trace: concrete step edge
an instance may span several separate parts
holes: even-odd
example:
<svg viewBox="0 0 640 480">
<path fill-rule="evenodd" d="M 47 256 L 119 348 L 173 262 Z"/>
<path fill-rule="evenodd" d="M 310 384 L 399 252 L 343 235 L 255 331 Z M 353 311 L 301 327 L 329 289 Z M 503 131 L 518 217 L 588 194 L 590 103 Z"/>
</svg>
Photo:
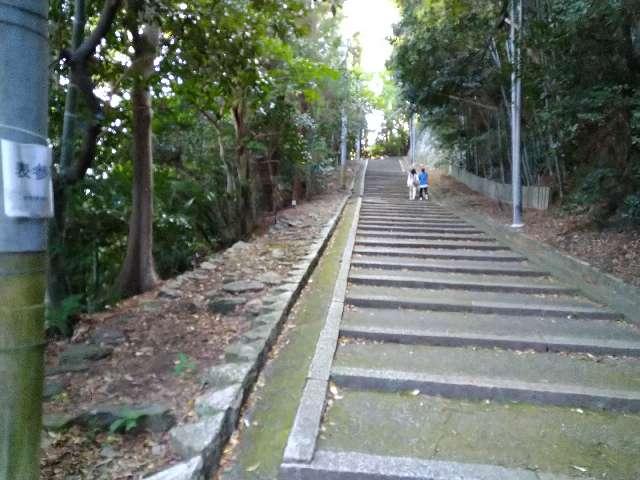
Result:
<svg viewBox="0 0 640 480">
<path fill-rule="evenodd" d="M 505 468 L 501 466 L 484 464 L 475 464 L 401 457 L 374 455 L 358 452 L 317 450 L 311 463 L 300 463 L 286 462 L 281 465 L 279 475 L 280 480 L 445 480 L 575 480 L 575 477 L 568 477 L 564 475 L 547 474 L 524 469 Z M 581 480 L 594 480 L 582 476 Z"/>
<path fill-rule="evenodd" d="M 365 248 L 359 248 L 357 244 L 353 254 L 376 256 L 384 256 L 410 258 L 432 259 L 455 260 L 486 261 L 496 261 L 520 263 L 527 260 L 525 257 L 517 255 L 491 255 L 488 253 L 481 253 L 465 254 L 454 251 L 446 253 L 424 252 L 416 252 L 397 250 L 372 251 Z"/>
<path fill-rule="evenodd" d="M 546 317 L 567 317 L 589 319 L 612 320 L 618 320 L 622 317 L 614 312 L 599 308 L 579 307 L 565 307 L 552 305 L 520 304 L 475 301 L 462 303 L 413 300 L 401 299 L 378 295 L 371 295 L 366 297 L 349 294 L 344 301 L 351 306 L 370 308 L 383 308 L 387 309 L 394 308 L 427 311 L 503 314 Z"/>
<path fill-rule="evenodd" d="M 388 275 L 369 275 L 356 273 L 349 276 L 349 282 L 353 284 L 377 286 L 387 286 L 404 288 L 423 289 L 444 289 L 474 291 L 523 293 L 540 294 L 552 294 L 575 295 L 578 293 L 576 289 L 568 287 L 551 285 L 527 285 L 480 281 L 476 282 L 469 281 L 447 280 L 431 280 L 417 277 L 411 278 Z"/>
<path fill-rule="evenodd" d="M 586 408 L 598 410 L 610 410 L 633 413 L 640 412 L 640 392 L 602 389 L 577 385 L 568 385 L 525 382 L 513 379 L 503 379 L 480 377 L 438 375 L 392 370 L 381 370 L 345 367 L 333 367 L 331 377 L 338 386 L 366 390 L 375 390 L 397 392 L 419 390 L 422 394 L 456 398 L 509 402 L 513 401 L 536 404 Z"/>
<path fill-rule="evenodd" d="M 505 246 L 496 244 L 494 245 L 479 244 L 459 243 L 434 243 L 433 241 L 427 242 L 388 241 L 382 240 L 370 240 L 365 237 L 359 236 L 356 240 L 356 245 L 369 246 L 376 246 L 400 248 L 426 248 L 468 250 L 499 251 L 509 251 L 510 249 Z"/>
<path fill-rule="evenodd" d="M 433 265 L 407 262 L 405 263 L 377 261 L 369 259 L 356 259 L 352 261 L 352 267 L 359 268 L 390 270 L 406 270 L 415 271 L 472 274 L 497 275 L 524 277 L 546 277 L 551 275 L 547 272 L 525 269 L 493 267 L 480 267 L 448 265 Z"/>
<path fill-rule="evenodd" d="M 523 336 L 481 335 L 473 333 L 452 333 L 445 331 L 436 331 L 394 328 L 383 328 L 352 324 L 343 324 L 340 332 L 343 337 L 368 339 L 368 340 L 402 344 L 456 347 L 468 347 L 473 346 L 485 348 L 499 348 L 507 350 L 531 350 L 542 352 L 588 353 L 595 355 L 604 355 L 640 357 L 640 343 L 598 339 L 594 338 L 589 341 L 583 338 L 533 338 L 529 336 Z"/>
</svg>

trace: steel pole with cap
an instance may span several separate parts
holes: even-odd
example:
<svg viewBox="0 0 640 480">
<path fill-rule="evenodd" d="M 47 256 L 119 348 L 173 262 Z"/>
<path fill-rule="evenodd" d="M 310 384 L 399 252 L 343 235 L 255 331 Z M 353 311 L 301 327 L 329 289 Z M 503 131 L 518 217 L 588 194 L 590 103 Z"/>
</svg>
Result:
<svg viewBox="0 0 640 480">
<path fill-rule="evenodd" d="M 511 81 L 511 118 L 512 178 L 512 201 L 513 211 L 512 228 L 523 228 L 522 182 L 521 173 L 521 155 L 522 151 L 521 140 L 522 94 L 522 64 L 521 45 L 523 22 L 522 0 L 512 0 L 511 4 L 510 25 L 510 36 L 509 41 L 512 66 Z"/>
<path fill-rule="evenodd" d="M 0 480 L 36 480 L 39 476 L 39 447 L 41 442 L 44 336 L 44 304 L 46 285 L 46 223 L 52 212 L 50 151 L 47 145 L 48 64 L 49 57 L 47 24 L 48 0 L 0 0 L 0 301 Z"/>
</svg>

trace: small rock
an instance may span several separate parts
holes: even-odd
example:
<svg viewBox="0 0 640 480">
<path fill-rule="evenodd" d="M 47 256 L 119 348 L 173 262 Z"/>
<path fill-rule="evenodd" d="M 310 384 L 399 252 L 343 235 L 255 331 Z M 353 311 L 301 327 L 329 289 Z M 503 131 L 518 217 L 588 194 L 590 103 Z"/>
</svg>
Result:
<svg viewBox="0 0 640 480">
<path fill-rule="evenodd" d="M 247 302 L 247 299 L 243 297 L 234 297 L 230 298 L 215 298 L 211 299 L 208 305 L 209 311 L 213 313 L 224 314 L 228 314 L 233 312 L 240 305 L 242 305 Z"/>
<path fill-rule="evenodd" d="M 279 259 L 285 257 L 285 252 L 281 249 L 273 249 L 271 252 L 271 256 L 275 259 Z"/>
<path fill-rule="evenodd" d="M 166 307 L 166 303 L 162 301 L 157 301 L 149 300 L 151 301 L 146 301 L 141 304 L 141 307 L 143 311 L 149 313 L 153 313 L 161 311 L 165 309 Z"/>
<path fill-rule="evenodd" d="M 257 316 L 261 311 L 263 307 L 263 302 L 259 299 L 254 299 L 246 303 L 245 308 L 246 312 L 254 316 Z"/>
<path fill-rule="evenodd" d="M 298 285 L 294 283 L 286 283 L 288 284 L 281 285 L 274 290 L 275 295 L 276 294 L 281 294 L 285 293 L 287 294 L 291 294 L 297 290 L 298 286 Z"/>
<path fill-rule="evenodd" d="M 198 397 L 195 402 L 195 410 L 200 417 L 207 417 L 215 415 L 221 412 L 227 412 L 227 410 L 238 410 L 241 406 L 243 395 L 242 384 L 234 384 L 220 390 L 211 390 Z"/>
<path fill-rule="evenodd" d="M 161 405 L 155 405 L 99 405 L 95 406 L 78 417 L 77 422 L 83 425 L 106 430 L 116 421 L 120 419 L 135 417 L 137 420 L 137 429 L 159 433 L 167 431 L 174 425 L 176 421 L 175 417 L 169 408 Z"/>
<path fill-rule="evenodd" d="M 100 450 L 100 455 L 104 458 L 112 458 L 116 456 L 116 452 L 111 446 L 107 445 Z"/>
<path fill-rule="evenodd" d="M 188 459 L 205 452 L 207 456 L 221 448 L 221 433 L 223 429 L 224 415 L 222 412 L 214 416 L 206 418 L 196 423 L 183 425 L 173 428 L 169 433 L 172 449 L 183 459 Z"/>
<path fill-rule="evenodd" d="M 268 272 L 258 275 L 257 280 L 268 285 L 276 285 L 282 283 L 284 280 L 282 276 L 274 272 Z"/>
<path fill-rule="evenodd" d="M 97 327 L 91 336 L 90 342 L 99 345 L 118 346 L 126 342 L 126 336 L 121 330 L 112 328 L 102 327 Z"/>
<path fill-rule="evenodd" d="M 180 301 L 176 306 L 178 311 L 181 312 L 185 312 L 190 314 L 194 314 L 198 312 L 198 307 L 194 302 L 190 301 Z"/>
<path fill-rule="evenodd" d="M 218 266 L 214 263 L 210 261 L 205 261 L 207 262 L 203 262 L 200 266 L 201 269 L 208 270 L 215 270 L 217 267 Z"/>
<path fill-rule="evenodd" d="M 229 361 L 241 361 L 246 360 L 251 361 L 255 361 L 262 352 L 265 342 L 263 341 L 255 341 L 257 342 L 245 343 L 237 343 L 231 345 L 225 349 L 225 359 Z"/>
<path fill-rule="evenodd" d="M 160 457 L 160 456 L 164 456 L 166 452 L 166 448 L 164 445 L 160 444 L 155 444 L 151 449 L 151 451 L 152 455 Z"/>
<path fill-rule="evenodd" d="M 113 352 L 112 348 L 99 346 L 100 345 L 86 344 L 71 344 L 60 354 L 59 361 L 60 364 L 76 364 L 77 362 L 90 361 L 96 361 L 108 357 Z"/>
<path fill-rule="evenodd" d="M 181 297 L 181 292 L 175 289 L 169 288 L 166 285 L 159 290 L 157 297 L 160 298 L 172 299 L 176 299 Z"/>
<path fill-rule="evenodd" d="M 269 339 L 274 332 L 273 325 L 263 325 L 252 329 L 245 333 L 243 336 L 246 340 L 251 341 L 264 340 Z"/>
<path fill-rule="evenodd" d="M 226 250 L 225 254 L 229 254 L 231 255 L 242 252 L 247 249 L 251 246 L 249 243 L 242 241 L 238 241 L 233 245 Z"/>
<path fill-rule="evenodd" d="M 190 460 L 173 466 L 167 469 L 145 478 L 145 480 L 203 480 L 203 459 L 198 455 Z"/>
<path fill-rule="evenodd" d="M 226 363 L 212 367 L 203 373 L 202 378 L 203 384 L 213 387 L 222 387 L 237 383 L 246 384 L 248 377 L 253 369 L 253 364 L 249 362 L 242 363 Z"/>
<path fill-rule="evenodd" d="M 45 414 L 43 417 L 43 429 L 47 431 L 51 431 L 56 432 L 64 430 L 70 427 L 76 420 L 78 416 L 67 414 Z"/>
<path fill-rule="evenodd" d="M 88 362 L 79 361 L 76 363 L 67 363 L 59 365 L 55 367 L 47 367 L 45 370 L 45 377 L 54 376 L 67 373 L 71 373 L 80 372 L 88 370 L 90 366 Z"/>
<path fill-rule="evenodd" d="M 249 292 L 254 292 L 259 291 L 265 288 L 265 284 L 254 280 L 242 280 L 238 281 L 227 283 L 222 286 L 224 290 L 230 293 L 239 294 Z"/>
<path fill-rule="evenodd" d="M 252 324 L 256 326 L 262 326 L 264 325 L 273 326 L 279 322 L 281 318 L 281 314 L 277 313 L 273 311 L 267 313 L 266 310 L 273 307 L 265 307 L 264 311 L 266 312 L 262 314 L 253 319 Z"/>
<path fill-rule="evenodd" d="M 52 381 L 48 380 L 44 382 L 43 397 L 45 400 L 49 400 L 55 397 L 60 394 L 65 390 L 65 386 L 60 382 Z"/>
</svg>

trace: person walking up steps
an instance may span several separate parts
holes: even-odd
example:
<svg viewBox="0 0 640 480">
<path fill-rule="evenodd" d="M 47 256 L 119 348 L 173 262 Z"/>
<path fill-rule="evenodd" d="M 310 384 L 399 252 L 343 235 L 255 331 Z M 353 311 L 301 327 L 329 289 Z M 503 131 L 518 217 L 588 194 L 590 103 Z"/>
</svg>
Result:
<svg viewBox="0 0 640 480">
<path fill-rule="evenodd" d="M 424 167 L 422 166 L 421 171 L 418 175 L 419 189 L 419 200 L 429 200 L 428 191 L 428 180 L 429 176 Z"/>
<path fill-rule="evenodd" d="M 415 200 L 416 198 L 417 188 L 419 184 L 418 176 L 416 170 L 412 168 L 408 176 L 407 181 L 407 185 L 409 188 L 409 200 Z"/>
</svg>

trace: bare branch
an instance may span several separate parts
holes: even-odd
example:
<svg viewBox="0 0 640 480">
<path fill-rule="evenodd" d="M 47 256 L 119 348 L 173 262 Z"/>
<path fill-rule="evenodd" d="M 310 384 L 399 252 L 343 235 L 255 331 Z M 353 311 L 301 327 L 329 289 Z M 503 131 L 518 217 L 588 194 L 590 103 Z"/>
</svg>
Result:
<svg viewBox="0 0 640 480">
<path fill-rule="evenodd" d="M 67 184 L 72 184 L 82 179 L 93 162 L 96 153 L 98 138 L 102 130 L 102 124 L 104 117 L 102 102 L 94 93 L 94 86 L 89 69 L 89 61 L 100 41 L 111 29 L 116 15 L 122 4 L 122 0 L 105 0 L 100 19 L 95 29 L 75 51 L 64 49 L 59 57 L 66 59 L 70 69 L 72 84 L 76 86 L 82 94 L 85 102 L 91 113 L 89 124 L 86 128 L 82 146 L 73 168 L 66 172 L 63 181 Z"/>
<path fill-rule="evenodd" d="M 94 30 L 73 53 L 72 62 L 77 62 L 86 59 L 94 53 L 96 48 L 101 41 L 111 29 L 113 23 L 122 3 L 122 0 L 105 0 L 98 24 Z"/>
</svg>

